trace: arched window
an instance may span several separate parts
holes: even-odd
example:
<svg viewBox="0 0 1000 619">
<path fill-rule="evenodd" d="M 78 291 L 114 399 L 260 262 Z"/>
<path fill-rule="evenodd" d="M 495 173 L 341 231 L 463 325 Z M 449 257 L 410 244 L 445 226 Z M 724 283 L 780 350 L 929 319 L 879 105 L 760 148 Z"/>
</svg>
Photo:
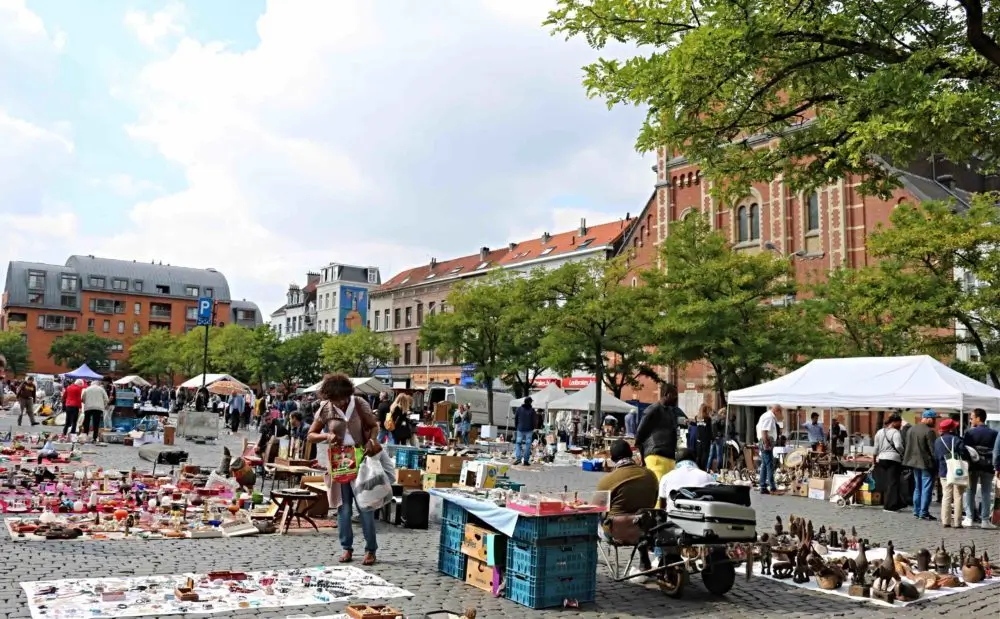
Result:
<svg viewBox="0 0 1000 619">
<path fill-rule="evenodd" d="M 806 226 L 807 232 L 811 232 L 818 231 L 820 226 L 818 194 L 814 192 L 809 195 L 807 206 L 806 219 Z"/>
<path fill-rule="evenodd" d="M 648 214 L 646 220 L 647 218 L 647 222 L 646 233 L 648 236 L 651 232 L 653 225 L 653 218 L 652 214 Z"/>
<path fill-rule="evenodd" d="M 756 240 L 760 238 L 759 206 L 755 203 L 750 205 L 749 214 L 749 226 L 750 240 Z"/>
<path fill-rule="evenodd" d="M 745 242 L 750 240 L 749 233 L 749 221 L 748 208 L 745 206 L 740 206 L 737 211 L 738 234 L 737 239 L 738 242 Z"/>
<path fill-rule="evenodd" d="M 637 278 L 633 277 L 631 282 L 631 286 L 633 287 L 637 287 Z"/>
</svg>

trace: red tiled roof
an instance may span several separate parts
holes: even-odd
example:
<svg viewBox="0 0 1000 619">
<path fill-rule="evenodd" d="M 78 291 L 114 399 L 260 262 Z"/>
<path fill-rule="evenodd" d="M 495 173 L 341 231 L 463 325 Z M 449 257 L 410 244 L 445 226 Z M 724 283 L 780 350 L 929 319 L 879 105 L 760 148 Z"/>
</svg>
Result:
<svg viewBox="0 0 1000 619">
<path fill-rule="evenodd" d="M 306 294 L 311 293 L 316 291 L 317 284 L 314 282 L 308 284 L 302 288 L 302 292 Z"/>
<path fill-rule="evenodd" d="M 512 251 L 508 251 L 506 256 L 498 262 L 498 266 L 508 266 L 541 258 L 551 258 L 576 252 L 586 248 L 590 250 L 611 245 L 627 231 L 631 221 L 620 220 L 612 222 L 588 227 L 585 234 L 581 235 L 579 229 L 552 235 L 545 241 L 540 237 L 518 243 Z"/>
<path fill-rule="evenodd" d="M 629 228 L 634 221 L 619 220 L 612 222 L 588 227 L 585 234 L 581 236 L 578 229 L 549 236 L 545 243 L 540 237 L 517 243 L 512 250 L 508 247 L 488 252 L 485 261 L 479 253 L 436 263 L 433 270 L 429 264 L 400 272 L 377 289 L 383 291 L 432 281 L 436 278 L 455 277 L 497 266 L 510 266 L 515 264 L 565 255 L 585 249 L 592 250 L 614 244 Z M 427 279 L 432 272 L 434 277 Z"/>
</svg>

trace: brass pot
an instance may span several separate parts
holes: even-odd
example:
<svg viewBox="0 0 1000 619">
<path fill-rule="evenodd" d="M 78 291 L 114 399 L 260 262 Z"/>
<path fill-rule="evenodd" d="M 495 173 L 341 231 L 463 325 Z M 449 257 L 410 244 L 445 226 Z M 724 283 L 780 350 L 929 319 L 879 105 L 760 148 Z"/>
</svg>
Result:
<svg viewBox="0 0 1000 619">
<path fill-rule="evenodd" d="M 971 564 L 967 564 L 962 567 L 962 576 L 966 583 L 979 583 L 985 579 L 985 570 L 981 565 Z"/>
</svg>

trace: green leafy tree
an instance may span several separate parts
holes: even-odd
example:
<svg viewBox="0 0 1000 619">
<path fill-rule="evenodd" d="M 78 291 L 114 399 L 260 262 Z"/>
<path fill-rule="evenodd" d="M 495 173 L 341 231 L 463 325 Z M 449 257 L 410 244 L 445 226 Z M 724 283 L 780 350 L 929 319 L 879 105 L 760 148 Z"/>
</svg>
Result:
<svg viewBox="0 0 1000 619">
<path fill-rule="evenodd" d="M 276 332 L 269 325 L 260 325 L 251 331 L 247 367 L 253 382 L 262 386 L 272 380 L 277 380 L 279 372 L 279 349 L 281 342 Z"/>
<path fill-rule="evenodd" d="M 663 270 L 648 270 L 643 277 L 658 297 L 661 314 L 656 326 L 658 345 L 677 362 L 707 361 L 712 367 L 722 401 L 729 390 L 752 386 L 772 377 L 780 370 L 796 367 L 823 349 L 828 342 L 828 334 L 822 325 L 823 315 L 810 303 L 792 303 L 797 292 L 788 261 L 771 253 L 747 253 L 733 250 L 723 234 L 711 229 L 704 218 L 693 216 L 671 226 L 671 233 L 662 246 Z"/>
<path fill-rule="evenodd" d="M 347 333 L 327 338 L 323 345 L 322 352 L 324 367 L 329 371 L 345 373 L 353 377 L 370 377 L 375 370 L 386 365 L 394 359 L 396 349 L 391 340 L 382 333 L 375 333 L 363 327 Z"/>
<path fill-rule="evenodd" d="M 307 386 L 319 381 L 323 377 L 322 348 L 328 336 L 324 333 L 314 332 L 308 332 L 281 342 L 277 350 L 277 368 L 279 380 L 283 383 L 287 391 L 291 392 L 296 384 Z"/>
<path fill-rule="evenodd" d="M 509 300 L 501 319 L 501 328 L 505 335 L 501 342 L 503 347 L 501 377 L 504 382 L 512 386 L 517 397 L 523 397 L 529 394 L 536 378 L 544 371 L 545 367 L 540 343 L 545 334 L 552 312 L 547 306 L 548 292 L 546 288 L 547 275 L 544 270 L 537 270 L 523 276 L 510 275 L 493 284 L 501 288 L 496 292 Z"/>
<path fill-rule="evenodd" d="M 253 335 L 251 331 L 243 327 L 233 324 L 229 324 L 221 328 L 213 328 L 215 338 L 210 334 L 210 351 L 211 366 L 215 371 L 227 373 L 241 381 L 250 381 L 252 377 L 250 363 L 253 341 Z"/>
<path fill-rule="evenodd" d="M 939 313 L 938 308 L 915 295 L 910 274 L 899 270 L 893 262 L 884 262 L 876 266 L 857 269 L 840 269 L 830 273 L 827 280 L 813 286 L 814 300 L 820 310 L 831 317 L 834 323 L 831 333 L 831 353 L 838 356 L 896 356 L 916 354 L 945 354 L 954 349 L 955 339 L 952 333 L 944 337 L 929 325 Z"/>
<path fill-rule="evenodd" d="M 596 393 L 595 410 L 600 413 L 603 390 L 605 386 L 620 395 L 624 384 L 637 384 L 638 376 L 648 358 L 647 347 L 654 343 L 650 327 L 657 313 L 647 288 L 620 285 L 628 269 L 622 260 L 597 260 L 566 263 L 549 273 L 547 280 L 554 301 L 551 305 L 558 308 L 541 343 L 547 365 L 566 374 L 575 369 L 582 369 L 593 374 L 599 386 Z"/>
<path fill-rule="evenodd" d="M 872 254 L 895 270 L 913 299 L 921 308 L 922 324 L 939 330 L 939 334 L 949 337 L 952 322 L 962 329 L 964 341 L 974 347 L 995 385 L 1000 383 L 1000 342 L 996 336 L 1000 331 L 1000 250 L 1000 212 L 996 207 L 997 195 L 976 195 L 968 208 L 957 209 L 955 203 L 927 202 L 917 205 L 899 205 L 892 213 L 891 226 L 880 229 L 870 236 L 868 244 Z"/>
<path fill-rule="evenodd" d="M 139 338 L 130 346 L 128 359 L 132 370 L 138 374 L 158 382 L 162 378 L 169 380 L 181 369 L 177 359 L 178 338 L 172 336 L 167 329 L 153 329 L 147 334 Z"/>
<path fill-rule="evenodd" d="M 925 153 L 940 153 L 957 162 L 977 156 L 989 170 L 996 168 L 1000 144 L 1000 17 L 995 5 L 979 0 L 960 0 L 956 3 L 903 0 L 844 0 L 840 2 L 788 0 L 706 0 L 643 2 L 632 0 L 560 0 L 546 23 L 555 33 L 582 38 L 593 48 L 602 50 L 609 43 L 626 43 L 639 52 L 628 59 L 603 58 L 585 68 L 584 84 L 590 95 L 603 98 L 610 105 L 637 105 L 649 110 L 636 145 L 643 153 L 664 146 L 700 164 L 717 188 L 729 185 L 739 192 L 753 181 L 770 181 L 780 173 L 792 186 L 809 187 L 855 172 L 865 179 L 864 190 L 884 192 L 894 182 L 872 154 L 880 154 L 902 165 Z M 753 148 L 760 137 L 781 136 L 767 148 Z"/>
<path fill-rule="evenodd" d="M 192 330 L 176 338 L 174 349 L 174 361 L 179 372 L 184 376 L 191 377 L 201 374 L 204 369 L 204 347 L 205 331 L 203 326 Z M 211 343 L 219 331 L 218 327 L 209 327 L 209 350 L 211 350 Z M 209 354 L 209 365 L 205 373 L 212 373 L 212 358 Z"/>
<path fill-rule="evenodd" d="M 30 350 L 23 334 L 23 328 L 19 324 L 11 326 L 5 331 L 0 332 L 0 353 L 6 361 L 6 372 L 10 375 L 22 375 L 30 369 Z"/>
<path fill-rule="evenodd" d="M 426 350 L 434 349 L 442 358 L 450 357 L 476 366 L 476 378 L 485 383 L 487 394 L 488 424 L 494 424 L 493 383 L 507 365 L 505 336 L 502 326 L 510 300 L 504 294 L 506 287 L 503 274 L 491 274 L 478 281 L 461 283 L 455 286 L 450 293 L 447 301 L 450 311 L 442 312 L 426 317 L 421 327 L 419 339 L 419 346 Z"/>
<path fill-rule="evenodd" d="M 113 341 L 96 335 L 92 333 L 71 333 L 55 338 L 47 355 L 59 365 L 74 369 L 85 363 L 95 370 L 103 370 L 109 366 L 110 352 Z"/>
</svg>

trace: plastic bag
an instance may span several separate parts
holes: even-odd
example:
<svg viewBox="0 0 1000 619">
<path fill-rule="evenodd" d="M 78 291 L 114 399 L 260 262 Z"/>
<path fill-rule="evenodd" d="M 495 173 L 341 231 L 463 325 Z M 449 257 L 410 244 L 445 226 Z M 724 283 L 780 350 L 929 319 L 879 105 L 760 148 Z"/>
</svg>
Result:
<svg viewBox="0 0 1000 619">
<path fill-rule="evenodd" d="M 392 500 L 393 496 L 391 481 L 382 465 L 380 456 L 364 459 L 358 469 L 357 477 L 354 482 L 354 494 L 359 509 L 366 512 L 378 510 Z"/>
<path fill-rule="evenodd" d="M 392 458 L 388 455 L 384 449 L 377 454 L 376 460 L 377 458 L 390 482 L 390 485 L 396 478 L 396 473 L 395 464 Z"/>
<path fill-rule="evenodd" d="M 209 476 L 205 486 L 207 489 L 220 488 L 227 488 L 234 492 L 238 489 L 239 485 L 236 480 L 224 477 L 215 471 L 212 471 Z"/>
</svg>

